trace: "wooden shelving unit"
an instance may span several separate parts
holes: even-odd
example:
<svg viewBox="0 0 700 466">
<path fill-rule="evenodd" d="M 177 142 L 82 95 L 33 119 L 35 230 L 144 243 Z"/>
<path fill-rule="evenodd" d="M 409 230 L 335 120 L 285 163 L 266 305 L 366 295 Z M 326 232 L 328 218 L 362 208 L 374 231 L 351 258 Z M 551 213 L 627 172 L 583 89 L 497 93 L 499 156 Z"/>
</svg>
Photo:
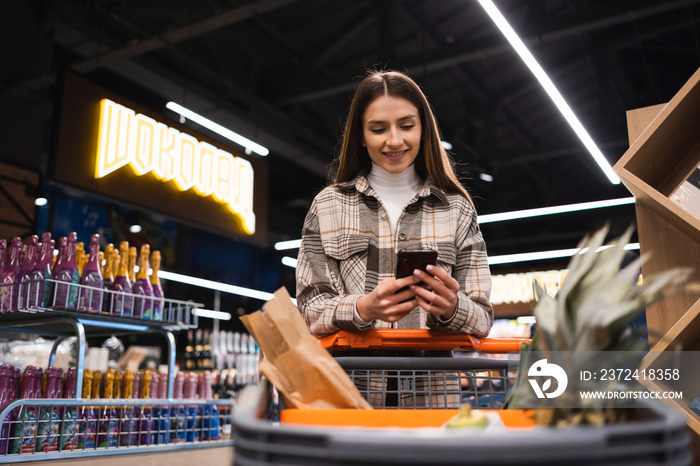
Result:
<svg viewBox="0 0 700 466">
<path fill-rule="evenodd" d="M 700 284 L 700 220 L 686 211 L 669 198 L 675 192 L 700 163 L 700 70 L 698 70 L 668 104 L 644 108 L 627 112 L 630 148 L 614 167 L 615 172 L 636 198 L 636 215 L 641 254 L 651 256 L 642 267 L 642 274 L 648 276 L 676 267 L 689 267 L 693 269 L 692 280 Z M 673 296 L 646 309 L 647 321 L 652 343 L 657 340 L 644 364 L 652 368 L 663 364 L 665 352 L 677 350 L 700 351 L 700 293 L 686 293 Z M 694 433 L 694 449 L 696 458 L 700 458 L 700 417 L 686 405 L 676 404 L 685 414 L 690 428 Z M 696 369 L 689 381 L 687 397 L 691 399 L 700 394 L 700 371 Z M 653 333 L 659 333 L 664 336 L 659 340 Z M 652 388 L 664 388 L 659 385 Z"/>
</svg>

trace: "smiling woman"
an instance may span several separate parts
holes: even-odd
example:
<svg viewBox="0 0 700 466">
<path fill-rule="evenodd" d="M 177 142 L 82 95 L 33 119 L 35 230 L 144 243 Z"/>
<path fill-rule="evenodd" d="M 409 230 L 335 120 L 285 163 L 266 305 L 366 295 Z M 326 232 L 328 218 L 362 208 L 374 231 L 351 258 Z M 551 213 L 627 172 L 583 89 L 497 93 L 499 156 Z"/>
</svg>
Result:
<svg viewBox="0 0 700 466">
<path fill-rule="evenodd" d="M 493 322 L 493 312 L 490 300 L 491 283 L 484 242 L 470 196 L 456 178 L 451 159 L 441 144 L 441 136 L 432 110 L 420 87 L 406 75 L 395 71 L 371 71 L 361 82 L 352 101 L 345 127 L 334 183 L 317 195 L 305 219 L 296 275 L 298 304 L 313 334 L 324 335 L 343 329 L 360 330 L 371 328 L 426 328 L 486 336 Z M 395 277 L 396 259 L 399 250 L 437 250 L 437 263 L 406 277 Z"/>
</svg>

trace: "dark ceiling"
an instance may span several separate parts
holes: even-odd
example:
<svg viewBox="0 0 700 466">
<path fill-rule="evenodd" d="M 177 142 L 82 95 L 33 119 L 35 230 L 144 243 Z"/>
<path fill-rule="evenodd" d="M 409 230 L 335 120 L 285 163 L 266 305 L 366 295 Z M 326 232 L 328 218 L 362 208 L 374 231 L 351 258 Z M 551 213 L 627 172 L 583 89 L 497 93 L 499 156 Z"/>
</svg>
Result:
<svg viewBox="0 0 700 466">
<path fill-rule="evenodd" d="M 313 196 L 326 184 L 326 171 L 336 152 L 342 121 L 358 78 L 366 68 L 384 67 L 406 71 L 421 85 L 435 109 L 445 139 L 453 144 L 454 159 L 482 214 L 631 196 L 623 185 L 611 185 L 538 84 L 475 0 L 144 0 L 40 1 L 4 0 L 0 2 L 1 65 L 0 78 L 0 160 L 44 171 L 48 154 L 46 134 L 50 133 L 52 86 L 59 72 L 67 68 L 156 107 L 172 99 L 270 148 L 270 242 L 299 237 L 304 216 Z M 547 72 L 612 165 L 628 148 L 625 111 L 669 101 L 700 65 L 700 0 L 500 0 L 496 3 Z M 491 255 L 574 247 L 583 235 L 610 221 L 614 234 L 619 234 L 634 221 L 634 207 L 629 206 L 529 220 L 486 224 L 482 227 Z M 492 174 L 493 182 L 481 181 L 480 172 Z M 523 266 L 538 269 L 548 265 L 542 263 Z"/>
</svg>

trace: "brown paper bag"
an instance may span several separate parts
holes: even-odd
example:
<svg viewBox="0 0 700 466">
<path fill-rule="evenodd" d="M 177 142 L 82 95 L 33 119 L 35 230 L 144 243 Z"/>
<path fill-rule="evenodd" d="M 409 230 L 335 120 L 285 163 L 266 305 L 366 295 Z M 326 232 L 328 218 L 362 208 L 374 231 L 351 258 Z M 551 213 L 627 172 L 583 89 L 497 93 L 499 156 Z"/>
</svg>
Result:
<svg viewBox="0 0 700 466">
<path fill-rule="evenodd" d="M 295 408 L 336 409 L 351 408 L 372 409 L 369 403 L 364 399 L 343 369 L 310 333 L 300 312 L 293 303 L 285 288 L 281 288 L 274 293 L 274 298 L 264 304 L 262 310 L 241 317 L 243 323 L 259 345 L 265 357 L 260 363 L 260 372 L 267 377 L 280 393 L 288 407 Z"/>
</svg>

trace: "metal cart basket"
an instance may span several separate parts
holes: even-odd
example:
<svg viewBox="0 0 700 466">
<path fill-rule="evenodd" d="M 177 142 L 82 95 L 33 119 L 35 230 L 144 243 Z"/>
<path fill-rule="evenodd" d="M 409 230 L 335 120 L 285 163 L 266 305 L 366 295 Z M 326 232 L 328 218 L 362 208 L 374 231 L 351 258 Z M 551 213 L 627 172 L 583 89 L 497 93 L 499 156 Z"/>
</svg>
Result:
<svg viewBox="0 0 700 466">
<path fill-rule="evenodd" d="M 684 418 L 658 403 L 641 403 L 638 422 L 596 427 L 581 426 L 561 429 L 536 426 L 526 411 L 492 409 L 499 407 L 510 388 L 515 375 L 507 360 L 488 358 L 489 353 L 518 351 L 524 340 L 505 340 L 498 342 L 429 331 L 411 331 L 407 334 L 376 330 L 362 334 L 343 332 L 319 342 L 334 351 L 341 349 L 397 350 L 422 351 L 427 344 L 439 350 L 453 349 L 483 353 L 480 358 L 402 357 L 385 358 L 336 357 L 353 380 L 369 386 L 363 396 L 387 396 L 388 379 L 396 379 L 395 398 L 414 402 L 398 402 L 397 406 L 368 410 L 338 409 L 280 409 L 278 418 L 272 388 L 264 379 L 260 385 L 244 389 L 234 412 L 235 465 L 252 465 L 433 465 L 482 464 L 491 466 L 504 465 L 581 465 L 600 464 L 629 465 L 650 464 L 691 465 L 692 461 Z M 488 428 L 444 429 L 443 424 L 459 410 L 444 401 L 455 395 L 483 411 L 490 421 Z M 373 380 L 386 391 L 372 390 Z M 440 380 L 421 385 L 417 379 Z M 434 333 L 445 339 L 430 341 Z M 418 396 L 429 402 L 415 403 Z M 459 381 L 459 389 L 451 385 L 454 380 Z"/>
</svg>

